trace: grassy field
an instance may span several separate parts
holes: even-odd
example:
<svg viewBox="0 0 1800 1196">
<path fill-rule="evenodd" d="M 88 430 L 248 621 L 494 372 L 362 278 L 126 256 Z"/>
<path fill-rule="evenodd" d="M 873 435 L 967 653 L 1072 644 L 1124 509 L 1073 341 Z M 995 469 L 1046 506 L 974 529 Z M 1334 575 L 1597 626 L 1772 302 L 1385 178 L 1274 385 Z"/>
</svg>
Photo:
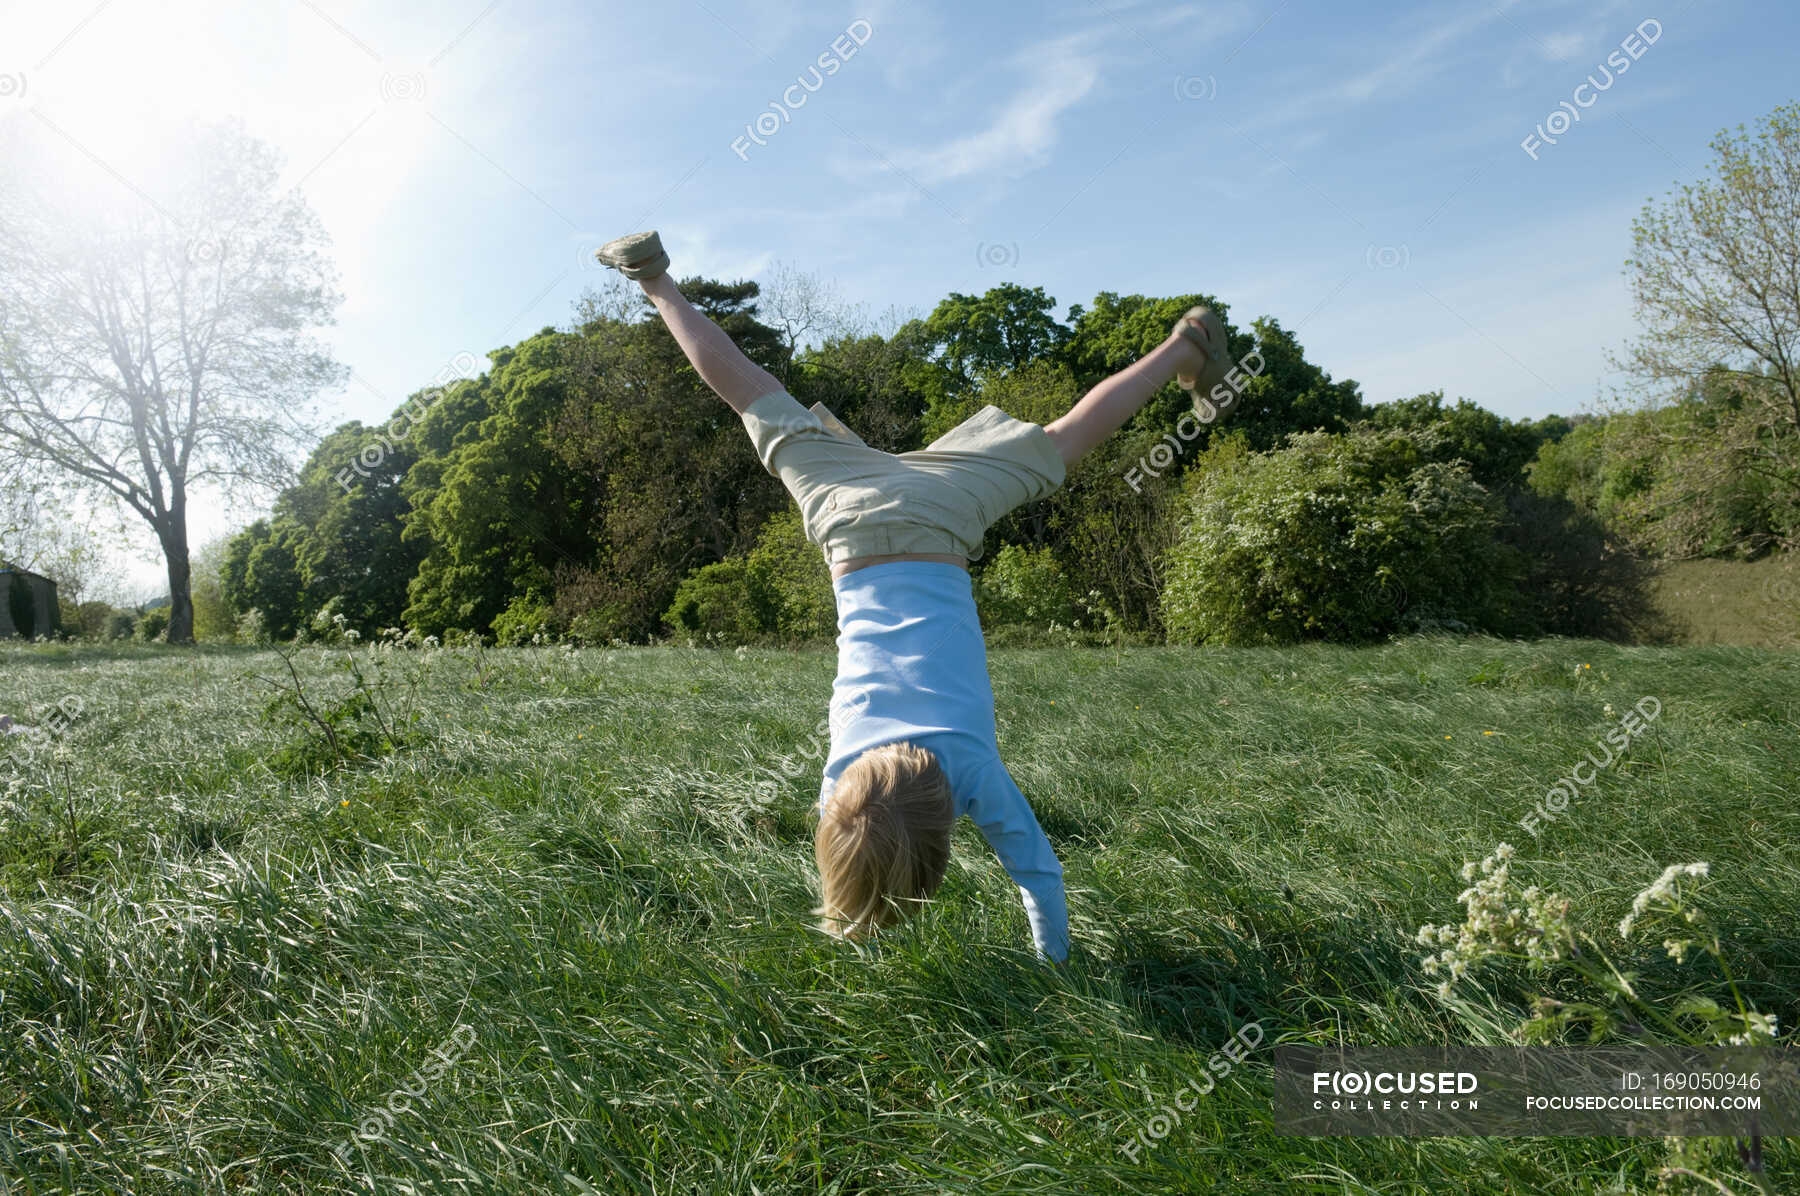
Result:
<svg viewBox="0 0 1800 1196">
<path fill-rule="evenodd" d="M 1655 993 L 1710 983 L 1709 958 L 1678 965 L 1653 941 L 1619 940 L 1617 920 L 1667 863 L 1710 862 L 1704 895 L 1747 998 L 1790 1033 L 1800 1016 L 1800 655 L 1743 648 L 1628 649 L 1592 643 L 1422 639 L 1366 650 L 1005 649 L 993 657 L 1003 751 L 1065 861 L 1078 958 L 1062 973 L 1034 961 L 1017 896 L 972 826 L 962 825 L 949 880 L 931 911 L 862 951 L 809 930 L 812 765 L 768 799 L 767 770 L 817 752 L 831 655 L 682 649 L 358 652 L 397 747 L 352 700 L 342 654 L 310 648 L 295 661 L 307 700 L 359 762 L 325 768 L 334 750 L 292 713 L 264 718 L 271 693 L 294 682 L 274 652 L 54 646 L 0 648 L 0 710 L 39 723 L 59 701 L 78 713 L 53 744 L 19 735 L 0 747 L 0 1192 L 1029 1192 L 1585 1193 L 1657 1191 L 1668 1148 L 1658 1139 L 1294 1139 L 1271 1120 L 1269 1050 L 1276 1042 L 1502 1043 L 1557 979 L 1502 965 L 1477 971 L 1445 1002 L 1419 966 L 1418 925 L 1459 920 L 1460 867 L 1511 841 L 1516 875 L 1572 897 L 1575 919 Z M 1535 839 L 1518 823 L 1627 708 L 1648 695 L 1663 707 L 1649 731 Z M 1263 1043 L 1157 1138 L 1147 1128 L 1249 1022 Z M 1794 1190 L 1800 1143 L 1764 1142 L 1767 1191 Z M 1735 1153 L 1700 1167 L 1738 1192 L 1756 1190 Z"/>
<path fill-rule="evenodd" d="M 1753 562 L 1713 559 L 1660 563 L 1651 584 L 1651 606 L 1664 618 L 1676 639 L 1687 644 L 1734 644 L 1770 647 L 1800 647 L 1800 555 L 1769 556 Z"/>
</svg>

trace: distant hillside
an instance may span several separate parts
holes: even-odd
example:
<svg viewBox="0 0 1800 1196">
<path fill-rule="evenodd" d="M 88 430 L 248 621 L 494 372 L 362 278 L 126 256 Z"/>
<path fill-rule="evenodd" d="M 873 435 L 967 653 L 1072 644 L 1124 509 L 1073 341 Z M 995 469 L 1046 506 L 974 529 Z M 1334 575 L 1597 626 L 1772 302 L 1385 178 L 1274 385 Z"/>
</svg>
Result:
<svg viewBox="0 0 1800 1196">
<path fill-rule="evenodd" d="M 1750 562 L 1723 560 L 1694 560 L 1661 565 L 1653 585 L 1653 604 L 1677 626 L 1682 643 L 1800 647 L 1800 554 L 1788 554 Z"/>
</svg>

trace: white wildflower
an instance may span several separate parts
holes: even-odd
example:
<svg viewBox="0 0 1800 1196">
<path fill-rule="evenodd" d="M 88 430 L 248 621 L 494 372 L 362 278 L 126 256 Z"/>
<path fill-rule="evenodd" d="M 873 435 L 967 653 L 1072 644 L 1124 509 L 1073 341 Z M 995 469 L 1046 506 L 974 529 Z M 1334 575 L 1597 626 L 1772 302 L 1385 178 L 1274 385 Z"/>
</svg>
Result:
<svg viewBox="0 0 1800 1196">
<path fill-rule="evenodd" d="M 1744 1031 L 1728 1036 L 1727 1043 L 1732 1046 L 1752 1046 L 1773 1041 L 1778 1036 L 1778 1015 L 1760 1013 L 1751 1011 L 1743 1015 Z"/>
</svg>

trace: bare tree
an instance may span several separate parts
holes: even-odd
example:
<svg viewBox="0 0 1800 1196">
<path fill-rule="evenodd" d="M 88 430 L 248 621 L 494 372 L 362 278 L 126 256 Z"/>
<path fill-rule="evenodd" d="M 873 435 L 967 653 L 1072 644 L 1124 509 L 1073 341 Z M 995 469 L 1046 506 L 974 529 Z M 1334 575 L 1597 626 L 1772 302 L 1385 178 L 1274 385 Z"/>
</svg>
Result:
<svg viewBox="0 0 1800 1196">
<path fill-rule="evenodd" d="M 1705 491 L 1739 474 L 1759 475 L 1800 503 L 1800 104 L 1789 104 L 1761 119 L 1754 134 L 1722 132 L 1713 141 L 1715 175 L 1646 205 L 1633 227 L 1634 247 L 1626 268 L 1642 333 L 1619 365 L 1678 400 L 1704 403 L 1724 394 L 1730 401 L 1709 419 L 1671 421 L 1660 432 L 1673 456 L 1695 474 L 1678 492 Z"/>
<path fill-rule="evenodd" d="M 858 316 L 842 298 L 836 284 L 777 261 L 761 284 L 757 304 L 757 319 L 780 333 L 788 362 L 806 346 L 850 331 Z"/>
<path fill-rule="evenodd" d="M 298 192 L 278 192 L 279 159 L 272 149 L 230 124 L 186 133 L 166 162 L 166 183 L 153 192 L 133 188 L 136 202 L 97 214 L 74 187 L 27 189 L 24 172 L 7 168 L 0 189 L 0 456 L 113 497 L 149 524 L 161 545 L 170 581 L 170 642 L 193 640 L 187 512 L 194 493 L 225 493 L 242 486 L 278 486 L 292 475 L 291 456 L 315 434 L 304 418 L 315 396 L 342 375 L 310 330 L 329 322 L 338 301 L 322 228 Z"/>
</svg>

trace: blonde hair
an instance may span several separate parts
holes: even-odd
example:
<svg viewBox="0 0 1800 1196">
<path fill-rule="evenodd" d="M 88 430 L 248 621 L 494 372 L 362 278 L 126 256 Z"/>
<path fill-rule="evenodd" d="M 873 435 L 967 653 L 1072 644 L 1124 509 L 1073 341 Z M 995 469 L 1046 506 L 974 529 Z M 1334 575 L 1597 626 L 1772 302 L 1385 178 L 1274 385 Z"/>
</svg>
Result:
<svg viewBox="0 0 1800 1196">
<path fill-rule="evenodd" d="M 846 938 L 862 938 L 878 927 L 892 925 L 937 890 L 947 870 L 954 813 L 949 785 L 934 754 L 911 744 L 899 743 L 865 751 L 843 771 L 823 809 L 815 834 L 815 852 L 821 887 L 820 930 Z"/>
</svg>

